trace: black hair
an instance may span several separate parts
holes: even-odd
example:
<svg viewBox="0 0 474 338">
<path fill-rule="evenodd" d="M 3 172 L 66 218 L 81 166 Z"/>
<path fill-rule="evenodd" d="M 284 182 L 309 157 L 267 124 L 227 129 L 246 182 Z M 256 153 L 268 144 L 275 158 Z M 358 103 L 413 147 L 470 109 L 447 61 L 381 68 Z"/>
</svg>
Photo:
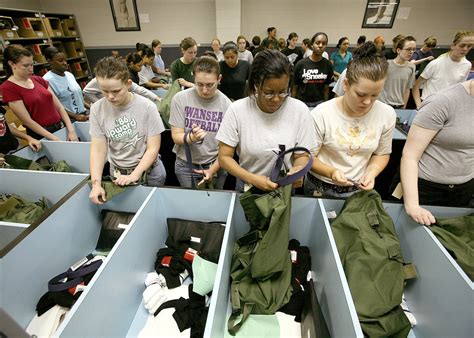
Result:
<svg viewBox="0 0 474 338">
<path fill-rule="evenodd" d="M 229 41 L 225 43 L 222 49 L 222 50 L 224 54 L 229 51 L 233 51 L 237 56 L 238 54 L 238 48 L 236 44 L 232 41 Z"/>
<path fill-rule="evenodd" d="M 326 33 L 322 32 L 317 32 L 316 35 L 315 33 L 311 39 L 311 45 L 313 45 L 316 39 L 319 35 L 324 35 L 326 38 L 327 43 L 328 41 L 328 35 Z"/>
<path fill-rule="evenodd" d="M 255 94 L 255 88 L 261 86 L 266 79 L 275 78 L 279 78 L 286 75 L 290 78 L 291 65 L 287 58 L 284 54 L 277 50 L 265 49 L 256 55 L 251 65 L 248 82 L 250 94 Z"/>
<path fill-rule="evenodd" d="M 276 29 L 275 27 L 271 27 L 267 28 L 267 33 L 269 33 Z"/>
<path fill-rule="evenodd" d="M 388 61 L 381 55 L 372 41 L 369 41 L 354 50 L 353 55 L 353 60 L 348 64 L 346 76 L 349 84 L 350 85 L 358 82 L 361 77 L 375 82 L 386 78 L 388 69 Z"/>
<path fill-rule="evenodd" d="M 261 38 L 258 36 L 254 36 L 252 39 L 252 44 L 255 46 L 259 46 L 261 42 Z"/>
<path fill-rule="evenodd" d="M 288 37 L 287 42 L 286 40 L 286 45 L 288 48 L 289 44 L 289 41 L 293 38 L 295 37 L 298 38 L 298 36 L 296 32 L 291 32 Z"/>
<path fill-rule="evenodd" d="M 13 74 L 12 69 L 8 62 L 11 61 L 15 64 L 19 62 L 22 57 L 31 57 L 33 56 L 31 52 L 27 49 L 21 45 L 15 44 L 9 44 L 5 49 L 3 53 L 3 65 L 7 76 L 9 76 Z"/>
<path fill-rule="evenodd" d="M 155 55 L 154 51 L 150 48 L 147 48 L 143 49 L 142 53 L 142 57 L 155 57 Z"/>
<path fill-rule="evenodd" d="M 366 37 L 365 35 L 361 35 L 357 40 L 357 44 L 359 45 L 365 43 L 366 41 Z"/>
<path fill-rule="evenodd" d="M 341 44 L 346 40 L 348 40 L 348 38 L 346 37 L 341 37 L 338 41 L 337 46 L 336 44 L 336 48 L 340 48 Z"/>
<path fill-rule="evenodd" d="M 56 54 L 62 53 L 59 49 L 54 46 L 50 46 L 46 48 L 45 47 L 44 54 L 46 59 L 48 60 L 52 60 Z"/>
<path fill-rule="evenodd" d="M 143 43 L 137 42 L 136 45 L 136 50 L 137 52 L 141 52 L 146 49 L 149 49 L 148 45 L 147 45 Z"/>
<path fill-rule="evenodd" d="M 142 60 L 142 56 L 140 54 L 136 53 L 129 53 L 126 57 L 126 63 L 128 64 L 132 63 L 133 64 L 137 64 L 141 62 Z"/>
</svg>

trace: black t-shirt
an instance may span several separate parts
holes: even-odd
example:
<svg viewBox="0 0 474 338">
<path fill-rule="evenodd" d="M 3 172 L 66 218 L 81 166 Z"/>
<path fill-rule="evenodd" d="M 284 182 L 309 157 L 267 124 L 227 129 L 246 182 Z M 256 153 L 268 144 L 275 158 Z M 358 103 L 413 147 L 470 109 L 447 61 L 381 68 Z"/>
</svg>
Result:
<svg viewBox="0 0 474 338">
<path fill-rule="evenodd" d="M 129 68 L 129 77 L 132 81 L 133 82 L 137 84 L 138 86 L 139 84 L 139 79 L 138 72 L 135 71 Z"/>
<path fill-rule="evenodd" d="M 299 60 L 303 59 L 304 52 L 302 48 L 300 47 L 295 47 L 293 50 L 287 47 L 280 51 L 288 57 L 288 59 L 293 66 L 295 66 Z"/>
<path fill-rule="evenodd" d="M 251 51 L 251 52 L 254 57 L 255 57 L 257 53 L 264 50 L 265 48 L 261 46 L 256 47 L 254 50 Z"/>
<path fill-rule="evenodd" d="M 246 89 L 246 81 L 248 80 L 250 65 L 247 61 L 243 60 L 239 60 L 235 68 L 230 68 L 223 60 L 219 64 L 222 77 L 219 87 L 219 90 L 226 95 L 229 99 L 233 100 L 237 100 L 246 97 L 245 87 Z"/>
<path fill-rule="evenodd" d="M 328 60 L 323 57 L 319 62 L 312 61 L 310 57 L 306 57 L 298 62 L 295 67 L 293 81 L 293 85 L 297 86 L 296 98 L 304 102 L 316 102 L 324 100 L 324 88 L 332 82 L 333 72 L 333 66 Z"/>
<path fill-rule="evenodd" d="M 18 146 L 18 141 L 12 134 L 8 126 L 7 127 L 7 122 L 2 111 L 0 111 L 0 153 L 5 154 L 9 153 L 10 151 L 15 150 Z"/>
</svg>

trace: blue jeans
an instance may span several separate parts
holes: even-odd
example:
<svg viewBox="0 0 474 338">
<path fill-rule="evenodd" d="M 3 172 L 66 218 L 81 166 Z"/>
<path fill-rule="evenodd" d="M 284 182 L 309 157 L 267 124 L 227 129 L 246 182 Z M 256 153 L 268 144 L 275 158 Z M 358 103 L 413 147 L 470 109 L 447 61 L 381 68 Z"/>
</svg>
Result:
<svg viewBox="0 0 474 338">
<path fill-rule="evenodd" d="M 166 178 L 166 171 L 159 154 L 157 158 L 149 170 L 148 174 L 147 175 L 147 180 L 146 185 L 156 187 L 163 186 L 165 182 Z M 112 163 L 111 165 L 110 163 L 110 173 L 111 177 L 114 177 L 114 172 L 115 168 Z M 134 170 L 132 169 L 134 168 L 130 169 L 130 173 Z"/>
<path fill-rule="evenodd" d="M 187 162 L 182 160 L 177 157 L 175 163 L 175 173 L 181 187 L 188 188 L 192 188 L 191 177 L 192 177 L 196 185 L 202 180 L 202 175 L 193 172 L 191 176 Z M 227 172 L 221 168 L 217 173 L 217 177 L 214 177 L 212 181 L 215 189 L 223 189 L 224 184 L 227 177 Z M 192 168 L 198 170 L 205 170 L 209 169 L 213 162 L 201 165 L 192 164 Z"/>
<path fill-rule="evenodd" d="M 328 197 L 347 198 L 351 196 L 359 190 L 347 188 L 348 192 L 338 192 L 331 188 L 333 185 L 322 181 L 310 174 L 306 174 L 304 182 L 304 193 L 306 196 L 317 197 Z M 344 187 L 340 187 L 341 189 L 345 189 Z"/>
</svg>

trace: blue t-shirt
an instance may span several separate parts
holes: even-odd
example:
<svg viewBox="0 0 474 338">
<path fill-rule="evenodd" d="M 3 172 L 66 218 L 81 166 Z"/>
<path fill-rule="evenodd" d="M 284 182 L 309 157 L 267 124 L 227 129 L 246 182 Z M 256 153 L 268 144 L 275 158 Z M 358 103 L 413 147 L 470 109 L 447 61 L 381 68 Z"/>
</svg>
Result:
<svg viewBox="0 0 474 338">
<path fill-rule="evenodd" d="M 160 54 L 155 54 L 154 63 L 155 67 L 159 69 L 165 70 L 165 65 Z"/>
<path fill-rule="evenodd" d="M 336 51 L 331 54 L 330 59 L 334 61 L 334 70 L 340 74 L 342 73 L 352 59 L 352 53 L 346 50 L 346 54 L 344 58 L 340 55 L 338 51 Z"/>
<path fill-rule="evenodd" d="M 74 75 L 71 73 L 66 71 L 64 76 L 61 76 L 51 71 L 48 72 L 42 77 L 48 81 L 55 94 L 58 98 L 61 103 L 68 112 L 79 114 L 84 113 L 86 110 L 84 105 L 84 101 L 81 88 L 75 79 Z"/>
</svg>

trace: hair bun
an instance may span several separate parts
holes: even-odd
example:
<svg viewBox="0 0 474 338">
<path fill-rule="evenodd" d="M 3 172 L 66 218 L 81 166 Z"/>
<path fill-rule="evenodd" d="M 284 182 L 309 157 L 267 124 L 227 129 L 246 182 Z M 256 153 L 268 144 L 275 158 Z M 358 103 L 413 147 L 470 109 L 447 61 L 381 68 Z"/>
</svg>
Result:
<svg viewBox="0 0 474 338">
<path fill-rule="evenodd" d="M 372 41 L 367 41 L 369 42 L 366 42 L 362 45 L 354 50 L 353 55 L 353 59 L 360 58 L 358 59 L 363 58 L 379 56 L 379 53 L 375 45 Z"/>
</svg>

